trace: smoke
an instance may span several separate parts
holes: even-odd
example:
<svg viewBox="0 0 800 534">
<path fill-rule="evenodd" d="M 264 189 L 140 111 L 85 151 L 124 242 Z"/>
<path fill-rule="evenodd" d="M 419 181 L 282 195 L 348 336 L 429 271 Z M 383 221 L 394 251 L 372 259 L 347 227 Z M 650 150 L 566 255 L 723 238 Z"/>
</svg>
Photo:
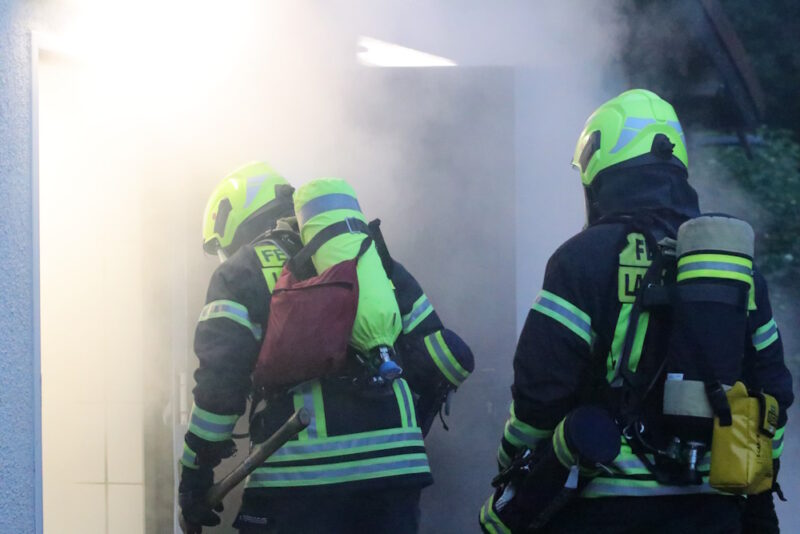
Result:
<svg viewBox="0 0 800 534">
<path fill-rule="evenodd" d="M 137 315 L 126 334 L 139 340 L 102 365 L 99 387 L 108 393 L 120 380 L 145 392 L 126 399 L 141 411 L 141 473 L 130 476 L 143 487 L 147 529 L 161 532 L 172 528 L 172 472 L 190 400 L 193 328 L 215 260 L 202 255 L 198 230 L 207 195 L 225 174 L 249 160 L 265 159 L 297 185 L 319 176 L 340 176 L 352 182 L 368 217 L 381 217 L 391 252 L 414 272 L 444 320 L 470 343 L 477 358 L 477 370 L 456 396 L 450 434 L 435 429 L 428 443 L 437 484 L 423 493 L 423 532 L 475 532 L 475 517 L 493 475 L 495 452 L 510 399 L 511 359 L 521 321 L 541 283 L 546 257 L 584 224 L 580 181 L 569 165 L 576 137 L 591 109 L 623 88 L 614 82 L 620 20 L 607 2 L 570 0 L 556 3 L 453 1 L 423 1 L 163 2 L 147 1 L 125 6 L 90 0 L 72 0 L 58 10 L 67 12 L 54 57 L 69 56 L 67 65 L 45 57 L 42 69 L 53 69 L 40 90 L 51 96 L 71 89 L 41 115 L 49 136 L 42 146 L 42 194 L 55 206 L 67 198 L 66 205 L 42 222 L 42 249 L 57 243 L 75 189 L 47 189 L 64 176 L 81 184 L 78 205 L 88 223 L 70 225 L 84 246 L 57 250 L 77 261 L 106 265 L 100 276 L 70 270 L 100 306 L 102 293 L 121 287 L 112 308 Z M 457 67 L 394 69 L 365 68 L 356 62 L 361 35 L 447 58 Z M 49 296 L 66 301 L 57 269 L 52 270 Z M 131 483 L 113 474 L 110 458 L 100 483 Z M 110 338 L 102 350 L 83 347 L 98 362 L 116 343 Z M 102 312 L 94 319 L 102 325 L 120 320 Z M 102 432 L 106 443 L 113 443 L 111 424 Z M 55 518 L 55 499 L 44 503 Z M 228 525 L 236 499 L 229 500 Z"/>
</svg>

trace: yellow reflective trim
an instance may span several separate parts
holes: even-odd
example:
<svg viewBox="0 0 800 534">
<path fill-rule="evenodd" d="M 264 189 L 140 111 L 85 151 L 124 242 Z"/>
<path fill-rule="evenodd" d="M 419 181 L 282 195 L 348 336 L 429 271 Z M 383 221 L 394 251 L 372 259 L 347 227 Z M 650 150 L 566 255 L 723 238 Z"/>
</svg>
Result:
<svg viewBox="0 0 800 534">
<path fill-rule="evenodd" d="M 678 267 L 688 264 L 700 262 L 717 262 L 728 263 L 737 265 L 752 269 L 752 260 L 744 257 L 723 254 L 707 253 L 702 254 L 693 254 L 687 255 L 679 259 L 678 263 Z"/>
<path fill-rule="evenodd" d="M 630 371 L 635 372 L 637 368 L 642 354 L 643 346 L 649 323 L 649 312 L 643 311 L 640 315 L 638 320 L 637 329 L 634 338 L 630 357 L 628 361 L 628 367 Z"/>
<path fill-rule="evenodd" d="M 677 275 L 677 281 L 679 282 L 685 280 L 697 278 L 720 278 L 740 281 L 748 284 L 752 284 L 752 275 L 737 272 L 713 269 L 699 269 L 697 270 L 684 272 Z"/>
</svg>

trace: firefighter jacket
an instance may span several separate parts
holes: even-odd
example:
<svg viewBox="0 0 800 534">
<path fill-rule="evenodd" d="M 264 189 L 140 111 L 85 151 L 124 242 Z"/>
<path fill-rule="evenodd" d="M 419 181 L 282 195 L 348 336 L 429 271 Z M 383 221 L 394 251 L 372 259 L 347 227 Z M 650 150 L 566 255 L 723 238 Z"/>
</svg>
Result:
<svg viewBox="0 0 800 534">
<path fill-rule="evenodd" d="M 414 395 L 404 378 L 397 379 L 387 387 L 372 389 L 354 385 L 350 379 L 331 378 L 303 383 L 284 393 L 266 398 L 267 407 L 256 415 L 250 423 L 251 439 L 256 442 L 266 439 L 298 408 L 305 407 L 311 414 L 311 424 L 252 473 L 246 483 L 246 491 L 264 495 L 377 488 L 426 486 L 432 481 L 422 435 L 415 414 Z M 200 363 L 195 375 L 194 401 L 181 464 L 190 469 L 216 465 L 230 441 L 236 421 L 244 414 L 251 389 L 251 376 L 265 332 L 269 312 L 271 292 L 287 258 L 286 251 L 267 234 L 252 245 L 244 246 L 217 268 L 210 282 L 206 302 L 197 324 L 194 348 Z M 442 323 L 419 285 L 403 266 L 395 262 L 391 273 L 403 322 L 401 336 L 417 336 L 425 339 L 432 359 L 447 358 L 448 348 L 442 345 Z"/>
<path fill-rule="evenodd" d="M 645 240 L 622 223 L 592 224 L 562 245 L 548 261 L 542 288 L 531 307 L 521 333 L 514 358 L 513 400 L 498 452 L 498 463 L 504 468 L 521 449 L 533 449 L 540 440 L 550 439 L 557 424 L 573 409 L 582 404 L 594 402 L 597 382 L 610 384 L 617 375 L 621 351 L 628 329 L 636 329 L 629 365 L 634 372 L 653 364 L 648 355 L 659 349 L 650 333 L 648 312 L 642 312 L 636 325 L 629 322 L 636 288 L 635 268 L 644 271 L 649 263 Z M 774 395 L 780 406 L 779 429 L 773 441 L 773 458 L 781 455 L 787 408 L 792 402 L 791 376 L 784 363 L 781 338 L 772 314 L 765 281 L 759 273 L 754 272 L 755 309 L 748 314 L 748 331 L 741 378 L 748 387 Z M 581 495 L 587 497 L 671 495 L 715 491 L 708 484 L 709 454 L 698 464 L 704 483 L 698 486 L 668 486 L 659 484 L 622 438 L 622 449 L 615 462 L 622 472 L 602 473 L 591 481 Z M 645 205 L 673 227 L 673 238 L 679 224 L 698 211 L 694 192 L 681 196 L 695 201 L 671 207 L 668 203 L 681 195 L 662 196 L 658 203 Z"/>
</svg>

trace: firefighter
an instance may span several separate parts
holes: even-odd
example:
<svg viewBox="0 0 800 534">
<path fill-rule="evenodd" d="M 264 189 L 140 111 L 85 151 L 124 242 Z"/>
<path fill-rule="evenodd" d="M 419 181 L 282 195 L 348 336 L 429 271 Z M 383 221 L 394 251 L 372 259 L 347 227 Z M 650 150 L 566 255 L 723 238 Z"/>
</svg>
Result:
<svg viewBox="0 0 800 534">
<path fill-rule="evenodd" d="M 205 306 L 197 324 L 193 347 L 200 363 L 195 375 L 194 402 L 181 460 L 180 505 L 189 532 L 200 533 L 203 526 L 219 525 L 220 517 L 204 504 L 203 497 L 214 480 L 213 468 L 236 450 L 231 436 L 236 422 L 245 412 L 249 398 L 255 409 L 250 412 L 249 430 L 252 442 L 264 441 L 300 405 L 311 411 L 311 425 L 253 472 L 246 482 L 242 506 L 233 526 L 243 533 L 417 532 L 420 489 L 433 483 L 414 403 L 424 398 L 427 392 L 413 392 L 404 378 L 395 379 L 382 387 L 364 387 L 347 376 L 305 382 L 287 389 L 262 395 L 253 389 L 251 377 L 268 321 L 271 293 L 286 261 L 301 248 L 292 201 L 293 189 L 285 179 L 264 163 L 250 163 L 228 175 L 211 195 L 204 215 L 203 250 L 224 260 L 211 277 Z M 453 333 L 445 329 L 421 287 L 402 265 L 390 259 L 391 276 L 403 323 L 398 345 L 426 347 L 426 356 L 436 367 L 450 369 L 462 382 L 472 369 L 470 349 Z"/>
<path fill-rule="evenodd" d="M 530 309 L 515 351 L 511 409 L 497 454 L 500 470 L 525 463 L 531 454 L 551 459 L 557 469 L 534 465 L 535 472 L 561 477 L 554 486 L 573 498 L 549 500 L 561 504 L 542 508 L 545 524 L 531 516 L 530 506 L 513 505 L 516 496 L 502 485 L 481 509 L 480 520 L 485 533 L 525 532 L 533 525 L 541 532 L 682 532 L 727 533 L 740 532 L 745 498 L 719 492 L 709 485 L 710 446 L 706 443 L 713 419 L 698 417 L 705 408 L 716 417 L 725 411 L 725 389 L 736 381 L 773 396 L 779 407 L 771 450 L 776 461 L 782 452 L 787 409 L 793 401 L 792 378 L 784 363 L 781 338 L 773 318 L 764 277 L 750 267 L 746 253 L 708 255 L 703 274 L 706 293 L 679 287 L 692 266 L 677 260 L 688 221 L 724 227 L 745 236 L 734 243 L 746 242 L 747 224 L 725 217 L 700 217 L 697 194 L 687 180 L 688 166 L 684 132 L 671 105 L 652 92 L 636 89 L 625 92 L 603 104 L 589 117 L 577 143 L 573 164 L 580 172 L 585 194 L 587 223 L 582 231 L 564 243 L 548 261 L 542 288 Z M 667 400 L 674 386 L 689 386 L 683 370 L 667 373 L 668 368 L 698 345 L 705 348 L 693 363 L 703 371 L 722 369 L 725 387 L 714 389 L 708 375 L 702 379 L 683 426 L 670 426 Z M 748 498 L 744 515 L 777 525 L 770 490 Z M 544 501 L 536 489 L 554 485 L 551 480 L 528 478 L 528 503 Z M 671 268 L 676 290 L 661 291 L 661 307 L 644 308 L 647 300 L 658 301 L 658 288 Z M 685 314 L 698 310 L 723 310 L 692 316 L 695 331 L 686 333 Z M 601 457 L 611 449 L 613 461 L 605 465 L 581 460 Z M 699 421 L 695 441 L 681 437 Z M 702 234 L 709 239 L 727 239 L 716 230 Z M 739 290 L 737 304 L 720 303 Z M 498 478 L 513 479 L 513 467 Z M 609 435 L 616 443 L 613 448 L 605 441 Z"/>
</svg>

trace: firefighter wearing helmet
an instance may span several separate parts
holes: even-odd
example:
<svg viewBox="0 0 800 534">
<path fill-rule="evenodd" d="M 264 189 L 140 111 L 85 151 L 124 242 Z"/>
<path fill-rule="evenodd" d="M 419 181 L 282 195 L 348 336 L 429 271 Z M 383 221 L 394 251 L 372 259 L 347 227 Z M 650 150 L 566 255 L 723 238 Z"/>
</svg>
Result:
<svg viewBox="0 0 800 534">
<path fill-rule="evenodd" d="M 203 249 L 223 260 L 211 279 L 195 333 L 194 348 L 200 364 L 195 374 L 194 401 L 182 456 L 179 501 L 187 532 L 195 533 L 220 523 L 219 515 L 205 504 L 204 496 L 213 483 L 215 466 L 235 452 L 233 429 L 250 400 L 249 435 L 253 444 L 264 441 L 300 406 L 310 411 L 311 424 L 248 476 L 241 507 L 233 526 L 242 533 L 417 532 L 420 488 L 433 483 L 422 437 L 433 418 L 428 412 L 438 410 L 442 395 L 453 389 L 472 372 L 472 353 L 459 337 L 445 328 L 416 280 L 386 253 L 380 256 L 391 282 L 392 309 L 399 310 L 397 352 L 405 371 L 402 376 L 370 381 L 359 379 L 364 371 L 354 359 L 335 375 L 312 377 L 297 384 L 269 375 L 271 387 L 260 387 L 255 370 L 269 333 L 270 316 L 277 314 L 273 291 L 284 273 L 284 265 L 305 246 L 297 223 L 349 212 L 347 239 L 359 238 L 369 253 L 379 240 L 366 226 L 352 188 L 341 180 L 316 181 L 295 192 L 288 181 L 264 163 L 251 163 L 227 175 L 211 195 L 203 220 Z M 325 328 L 321 323 L 296 329 L 311 338 Z M 314 187 L 336 187 L 336 194 L 313 197 Z M 296 198 L 303 191 L 306 202 L 295 218 Z"/>
<path fill-rule="evenodd" d="M 587 120 L 571 161 L 580 174 L 586 199 L 586 228 L 563 244 L 549 259 L 542 287 L 527 316 L 514 357 L 513 401 L 497 454 L 500 472 L 494 481 L 495 491 L 479 512 L 483 532 L 631 532 L 741 532 L 743 494 L 762 516 L 774 518 L 772 491 L 777 488 L 773 463 L 781 455 L 787 409 L 793 401 L 791 376 L 784 363 L 782 344 L 772 313 L 764 279 L 753 267 L 753 230 L 743 221 L 722 215 L 701 215 L 697 195 L 687 180 L 688 164 L 685 134 L 671 105 L 650 91 L 635 88 L 602 104 Z M 755 444 L 747 450 L 730 436 L 744 428 Z M 739 453 L 760 470 L 759 474 L 739 472 Z"/>
</svg>

